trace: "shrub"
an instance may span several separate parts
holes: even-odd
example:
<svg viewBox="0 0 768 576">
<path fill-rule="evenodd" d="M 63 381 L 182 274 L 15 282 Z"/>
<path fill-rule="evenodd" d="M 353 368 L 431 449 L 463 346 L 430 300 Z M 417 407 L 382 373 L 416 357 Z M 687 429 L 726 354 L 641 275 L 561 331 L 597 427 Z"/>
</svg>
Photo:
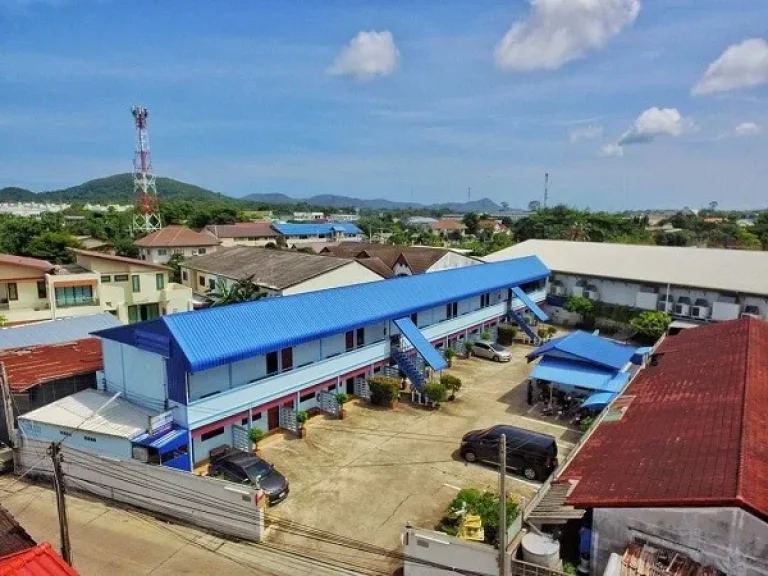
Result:
<svg viewBox="0 0 768 576">
<path fill-rule="evenodd" d="M 335 397 L 337 402 L 341 408 L 345 403 L 349 402 L 349 398 L 346 392 L 338 392 Z"/>
<path fill-rule="evenodd" d="M 399 395 L 399 388 L 400 384 L 398 380 L 394 378 L 385 376 L 374 376 L 368 380 L 371 396 L 371 403 L 380 406 L 391 407 Z"/>
<path fill-rule="evenodd" d="M 583 433 L 587 432 L 595 422 L 595 417 L 589 416 L 588 417 L 582 418 L 580 422 L 580 428 Z"/>
<path fill-rule="evenodd" d="M 543 339 L 547 337 L 549 333 L 549 332 L 547 327 L 542 327 L 537 329 L 537 334 L 539 338 Z"/>
<path fill-rule="evenodd" d="M 472 350 L 474 345 L 474 341 L 469 340 L 464 343 L 464 347 L 465 353 L 468 357 L 472 355 Z"/>
<path fill-rule="evenodd" d="M 592 300 L 584 296 L 570 296 L 567 300 L 564 307 L 569 312 L 580 314 L 586 323 L 587 318 L 593 318 L 595 314 L 595 302 Z"/>
<path fill-rule="evenodd" d="M 432 381 L 434 382 L 429 382 L 425 385 L 424 390 L 425 394 L 429 400 L 435 403 L 440 403 L 445 401 L 447 397 L 447 391 L 446 387 L 440 382 L 436 382 Z"/>
<path fill-rule="evenodd" d="M 498 334 L 497 339 L 500 344 L 505 345 L 511 345 L 516 337 L 518 333 L 518 328 L 515 326 L 507 324 L 501 324 L 498 328 Z"/>
<path fill-rule="evenodd" d="M 557 329 L 553 326 L 549 326 L 547 329 L 547 335 L 550 337 L 554 336 L 554 335 L 557 331 Z"/>
<path fill-rule="evenodd" d="M 630 325 L 641 335 L 650 340 L 654 341 L 661 337 L 668 328 L 672 318 L 666 313 L 659 311 L 646 311 L 641 313 L 630 321 Z"/>
<path fill-rule="evenodd" d="M 444 374 L 441 378 L 440 382 L 447 390 L 451 392 L 450 399 L 454 399 L 456 393 L 461 389 L 462 383 L 461 379 L 455 376 L 448 374 Z"/>
<path fill-rule="evenodd" d="M 493 340 L 493 336 L 491 332 L 486 330 L 485 330 L 480 333 L 480 336 L 479 336 L 481 340 Z"/>
<path fill-rule="evenodd" d="M 444 353 L 444 356 L 449 366 L 452 364 L 452 361 L 456 355 L 455 349 L 451 348 L 447 348 Z"/>
<path fill-rule="evenodd" d="M 307 411 L 303 410 L 299 410 L 296 415 L 296 420 L 300 427 L 304 425 L 306 423 L 309 418 Z"/>
<path fill-rule="evenodd" d="M 479 515 L 483 524 L 486 543 L 497 545 L 498 533 L 499 507 L 499 497 L 491 492 L 482 492 L 476 489 L 464 489 L 459 491 L 446 513 L 434 528 L 437 530 L 452 535 L 456 535 L 461 518 L 456 514 L 464 508 L 467 513 Z M 507 524 L 511 524 L 518 514 L 518 502 L 513 498 L 508 498 L 507 505 Z"/>
<path fill-rule="evenodd" d="M 264 434 L 263 430 L 259 428 L 251 428 L 249 431 L 249 438 L 252 443 L 256 446 L 258 445 L 259 441 L 263 438 Z"/>
</svg>

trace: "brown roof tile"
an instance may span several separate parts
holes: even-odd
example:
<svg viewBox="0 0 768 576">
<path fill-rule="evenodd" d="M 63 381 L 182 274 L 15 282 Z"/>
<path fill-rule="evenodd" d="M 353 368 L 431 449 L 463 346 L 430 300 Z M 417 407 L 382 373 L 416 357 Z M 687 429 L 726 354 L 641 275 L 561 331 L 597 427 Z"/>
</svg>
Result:
<svg viewBox="0 0 768 576">
<path fill-rule="evenodd" d="M 247 238 L 251 237 L 264 238 L 277 238 L 280 234 L 274 230 L 269 222 L 248 222 L 244 223 L 238 223 L 230 225 L 212 225 L 206 226 L 206 230 L 218 238 Z"/>
<path fill-rule="evenodd" d="M 0 254 L 0 264 L 12 265 L 36 269 L 48 272 L 54 268 L 54 265 L 44 260 L 7 254 Z"/>
<path fill-rule="evenodd" d="M 93 251 L 72 248 L 68 249 L 75 254 L 97 259 L 101 259 L 146 267 L 159 270 L 168 270 L 168 267 L 142 260 Z"/>
<path fill-rule="evenodd" d="M 184 226 L 174 225 L 170 225 L 146 236 L 136 241 L 135 244 L 140 247 L 146 248 L 155 247 L 186 247 L 209 246 L 216 246 L 220 243 L 218 239 L 208 234 L 201 233 Z"/>
</svg>

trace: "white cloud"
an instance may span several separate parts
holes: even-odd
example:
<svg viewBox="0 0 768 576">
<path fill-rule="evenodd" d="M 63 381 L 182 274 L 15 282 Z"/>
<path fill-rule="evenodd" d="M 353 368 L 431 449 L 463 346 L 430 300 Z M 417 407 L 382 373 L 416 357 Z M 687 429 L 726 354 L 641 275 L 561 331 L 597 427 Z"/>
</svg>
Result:
<svg viewBox="0 0 768 576">
<path fill-rule="evenodd" d="M 727 48 L 720 57 L 710 64 L 701 80 L 692 89 L 693 95 L 701 95 L 726 92 L 743 88 L 747 88 L 768 83 L 768 42 L 761 38 L 751 38 Z"/>
<path fill-rule="evenodd" d="M 498 67 L 507 71 L 555 70 L 572 60 L 582 57 L 590 51 L 602 49 L 608 41 L 634 22 L 641 9 L 641 0 L 530 0 L 531 10 L 526 18 L 514 24 L 497 45 L 495 51 L 495 60 Z"/>
<path fill-rule="evenodd" d="M 597 126 L 589 125 L 572 129 L 569 134 L 569 139 L 571 143 L 576 143 L 585 140 L 591 140 L 601 138 L 603 134 L 603 126 Z"/>
<path fill-rule="evenodd" d="M 631 145 L 651 143 L 661 136 L 667 136 L 676 137 L 694 128 L 696 124 L 690 119 L 684 118 L 677 109 L 652 107 L 641 113 L 630 128 L 622 134 L 616 142 L 607 144 L 600 149 L 600 156 L 623 156 L 623 147 Z"/>
<path fill-rule="evenodd" d="M 734 128 L 734 133 L 736 136 L 745 137 L 757 135 L 761 133 L 761 128 L 756 124 L 752 122 L 745 122 L 738 125 Z"/>
<path fill-rule="evenodd" d="M 400 54 L 396 46 L 391 32 L 361 31 L 353 38 L 347 46 L 343 48 L 328 71 L 335 75 L 347 75 L 362 79 L 369 79 L 379 76 L 386 76 L 392 74 L 396 69 Z"/>
</svg>

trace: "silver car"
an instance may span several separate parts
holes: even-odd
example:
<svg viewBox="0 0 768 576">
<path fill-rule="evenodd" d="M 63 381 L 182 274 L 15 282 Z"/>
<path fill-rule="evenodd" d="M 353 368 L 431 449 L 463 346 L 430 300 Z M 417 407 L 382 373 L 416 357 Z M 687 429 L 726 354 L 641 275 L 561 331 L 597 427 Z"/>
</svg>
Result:
<svg viewBox="0 0 768 576">
<path fill-rule="evenodd" d="M 482 340 L 474 343 L 472 349 L 473 355 L 493 360 L 499 362 L 507 362 L 511 360 L 512 356 L 509 350 L 495 342 Z"/>
</svg>

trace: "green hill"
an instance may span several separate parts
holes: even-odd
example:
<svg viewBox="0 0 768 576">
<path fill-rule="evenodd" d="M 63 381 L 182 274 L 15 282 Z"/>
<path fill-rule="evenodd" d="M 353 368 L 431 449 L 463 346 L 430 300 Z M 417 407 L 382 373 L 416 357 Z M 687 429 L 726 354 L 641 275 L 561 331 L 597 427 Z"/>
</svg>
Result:
<svg viewBox="0 0 768 576">
<path fill-rule="evenodd" d="M 126 173 L 92 180 L 79 185 L 63 189 L 36 193 L 20 188 L 6 188 L 0 189 L 0 202 L 34 201 L 39 202 L 63 202 L 81 204 L 91 203 L 96 204 L 131 204 L 134 200 L 132 174 Z M 196 201 L 212 201 L 216 200 L 233 201 L 232 197 L 217 193 L 207 189 L 169 178 L 158 177 L 156 181 L 158 196 L 162 199 L 180 199 Z"/>
</svg>

